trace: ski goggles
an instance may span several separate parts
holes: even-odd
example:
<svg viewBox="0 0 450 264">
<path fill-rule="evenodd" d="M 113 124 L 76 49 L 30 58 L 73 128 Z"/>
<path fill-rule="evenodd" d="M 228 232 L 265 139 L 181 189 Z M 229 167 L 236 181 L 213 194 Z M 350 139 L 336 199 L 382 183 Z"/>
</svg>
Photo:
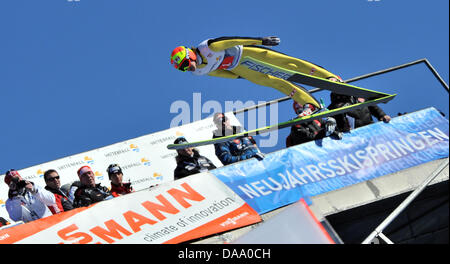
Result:
<svg viewBox="0 0 450 264">
<path fill-rule="evenodd" d="M 196 60 L 196 54 L 190 49 L 183 46 L 178 46 L 180 47 L 175 48 L 172 53 L 171 56 L 171 63 L 174 64 L 174 67 L 179 70 L 184 72 L 187 71 L 192 64 L 192 62 Z"/>
<path fill-rule="evenodd" d="M 187 71 L 192 64 L 191 60 L 187 58 L 185 58 L 178 64 L 174 63 L 175 68 L 183 72 Z"/>
</svg>

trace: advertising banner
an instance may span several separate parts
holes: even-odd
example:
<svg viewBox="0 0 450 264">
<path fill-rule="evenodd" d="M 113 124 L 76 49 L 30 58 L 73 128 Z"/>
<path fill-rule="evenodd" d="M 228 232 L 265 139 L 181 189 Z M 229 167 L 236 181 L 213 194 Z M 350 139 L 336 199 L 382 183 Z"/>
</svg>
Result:
<svg viewBox="0 0 450 264">
<path fill-rule="evenodd" d="M 177 152 L 173 150 L 168 150 L 166 146 L 174 141 L 178 136 L 184 136 L 189 141 L 194 141 L 206 139 L 212 137 L 212 131 L 216 129 L 211 117 L 199 121 L 132 139 L 89 151 L 73 155 L 27 168 L 21 169 L 17 168 L 23 179 L 31 181 L 40 186 L 45 186 L 45 182 L 43 178 L 44 172 L 49 169 L 56 169 L 61 178 L 61 185 L 68 184 L 78 180 L 77 171 L 81 166 L 87 165 L 91 167 L 95 173 L 96 179 L 96 183 L 101 183 L 103 186 L 110 187 L 110 182 L 106 170 L 109 165 L 113 163 L 119 164 L 123 171 L 123 182 L 131 182 L 134 190 L 142 190 L 161 183 L 173 181 L 175 176 L 173 176 L 176 165 L 175 157 Z M 5 203 L 8 196 L 8 187 L 3 180 L 5 175 L 0 175 L 0 216 L 7 218 L 9 217 L 5 209 Z M 216 167 L 222 166 L 222 163 L 217 159 L 213 145 L 198 147 L 200 154 L 211 160 Z M 231 113 L 226 113 L 232 124 L 241 126 L 239 120 Z"/>
<path fill-rule="evenodd" d="M 132 193 L 85 207 L 58 214 L 14 227 L 0 230 L 0 243 L 27 243 L 31 244 L 76 243 L 84 244 L 109 243 L 147 244 L 178 243 L 206 236 L 259 222 L 261 218 L 254 210 L 222 182 L 209 173 L 201 173 L 175 181 L 159 185 L 150 189 Z"/>
<path fill-rule="evenodd" d="M 253 159 L 217 169 L 211 172 L 229 186 L 260 214 L 270 211 L 290 203 L 296 202 L 302 197 L 310 197 L 381 176 L 393 173 L 437 159 L 448 157 L 449 153 L 449 122 L 435 108 L 429 108 L 424 110 L 393 118 L 390 123 L 379 122 L 371 125 L 359 128 L 345 134 L 342 140 L 327 138 L 306 143 L 266 155 L 265 159 L 261 161 Z"/>
</svg>

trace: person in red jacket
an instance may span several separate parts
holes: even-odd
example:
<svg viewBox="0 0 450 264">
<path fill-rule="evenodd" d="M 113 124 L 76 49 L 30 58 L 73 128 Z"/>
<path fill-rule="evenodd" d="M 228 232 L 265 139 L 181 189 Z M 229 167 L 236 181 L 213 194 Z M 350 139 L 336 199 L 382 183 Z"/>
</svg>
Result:
<svg viewBox="0 0 450 264">
<path fill-rule="evenodd" d="M 335 132 L 336 124 L 335 118 L 330 117 L 322 119 L 317 119 L 307 122 L 300 124 L 295 125 L 291 127 L 291 132 L 286 139 L 286 147 L 288 147 L 304 143 L 311 141 L 321 139 L 333 135 L 338 139 L 342 139 L 342 133 Z M 315 111 L 314 106 L 307 104 L 301 105 L 294 101 L 293 107 L 297 117 L 301 117 L 310 115 Z"/>
<path fill-rule="evenodd" d="M 109 178 L 111 182 L 111 192 L 114 197 L 115 197 L 133 192 L 133 189 L 131 185 L 131 182 L 125 183 L 122 182 L 123 178 L 123 173 L 121 167 L 117 164 L 110 164 L 107 169 L 107 171 Z"/>
<path fill-rule="evenodd" d="M 48 207 L 53 214 L 55 214 L 63 212 L 68 211 L 74 208 L 71 201 L 69 199 L 67 194 L 61 188 L 60 176 L 57 171 L 53 169 L 50 169 L 44 172 L 44 180 L 46 184 L 45 189 L 49 191 L 54 194 L 55 198 L 55 204 L 48 206 Z"/>
</svg>

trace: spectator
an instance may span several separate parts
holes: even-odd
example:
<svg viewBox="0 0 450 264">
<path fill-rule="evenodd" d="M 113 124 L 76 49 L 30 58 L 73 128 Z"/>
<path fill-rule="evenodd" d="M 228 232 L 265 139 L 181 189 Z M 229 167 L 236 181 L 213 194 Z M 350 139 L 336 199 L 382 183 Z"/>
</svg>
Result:
<svg viewBox="0 0 450 264">
<path fill-rule="evenodd" d="M 117 164 L 110 164 L 107 169 L 107 171 L 109 178 L 111 182 L 111 194 L 115 197 L 133 192 L 133 188 L 131 186 L 131 182 L 125 183 L 122 182 L 123 178 L 123 173 L 121 167 Z"/>
<path fill-rule="evenodd" d="M 51 212 L 55 214 L 59 213 L 73 209 L 72 203 L 69 199 L 67 194 L 61 188 L 60 176 L 56 170 L 51 169 L 44 172 L 44 180 L 46 184 L 45 189 L 54 194 L 55 198 L 55 204 L 48 206 Z"/>
<path fill-rule="evenodd" d="M 386 123 L 390 122 L 391 117 L 384 112 L 379 106 L 375 105 L 372 106 L 364 107 L 357 109 L 352 110 L 344 114 L 340 114 L 333 117 L 336 119 L 337 125 L 337 129 L 342 132 L 347 132 L 353 129 L 374 123 L 373 122 L 372 116 L 376 117 L 378 121 L 382 121 Z M 343 95 L 334 93 L 330 93 L 331 103 L 328 108 L 330 110 L 358 103 L 366 102 L 364 98 L 356 98 L 352 96 Z"/>
<path fill-rule="evenodd" d="M 265 156 L 261 153 L 260 153 L 253 138 L 251 136 L 247 137 L 242 136 L 236 139 L 231 140 L 226 142 L 214 144 L 215 150 L 216 155 L 223 165 L 227 165 L 243 160 L 249 159 L 255 157 L 261 159 Z M 217 130 L 213 131 L 213 138 L 221 137 L 235 134 L 241 132 L 241 127 L 231 125 L 229 119 L 222 113 L 215 113 L 212 121 L 216 124 Z"/>
<path fill-rule="evenodd" d="M 336 123 L 335 119 L 331 117 L 328 117 L 324 119 L 318 119 L 303 123 L 292 126 L 290 135 L 286 139 L 286 147 L 292 146 L 323 138 L 335 134 L 339 140 L 343 137 L 341 133 L 335 133 Z M 296 114 L 300 117 L 311 115 L 316 110 L 314 106 L 309 104 L 301 105 L 294 101 L 293 107 Z"/>
<path fill-rule="evenodd" d="M 55 204 L 55 197 L 53 194 L 41 187 L 36 185 L 32 182 L 23 179 L 17 171 L 12 169 L 5 173 L 4 181 L 9 187 L 8 198 L 5 205 L 11 220 L 18 221 L 28 222 L 52 215 L 51 211 L 46 207 Z"/>
<path fill-rule="evenodd" d="M 177 150 L 178 155 L 175 158 L 177 163 L 177 167 L 174 171 L 174 176 L 175 180 L 183 178 L 187 176 L 206 171 L 211 170 L 217 168 L 209 159 L 205 157 L 200 155 L 198 150 L 194 148 L 186 148 Z M 188 143 L 188 141 L 183 137 L 178 137 L 173 144 Z"/>
<path fill-rule="evenodd" d="M 77 208 L 80 207 L 88 206 L 95 203 L 113 198 L 111 192 L 105 187 L 95 183 L 95 174 L 89 166 L 82 166 L 77 172 L 80 181 L 72 183 L 70 194 L 73 194 L 73 206 Z"/>
</svg>

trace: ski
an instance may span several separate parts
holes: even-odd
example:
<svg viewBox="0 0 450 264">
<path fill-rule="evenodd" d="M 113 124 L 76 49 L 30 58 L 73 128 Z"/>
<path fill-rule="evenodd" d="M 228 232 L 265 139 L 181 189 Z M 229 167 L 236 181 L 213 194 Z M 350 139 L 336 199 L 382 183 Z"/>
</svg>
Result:
<svg viewBox="0 0 450 264">
<path fill-rule="evenodd" d="M 394 98 L 396 94 L 391 95 L 387 95 L 381 98 L 366 101 L 366 102 L 351 105 L 331 110 L 327 110 L 310 115 L 298 118 L 274 125 L 263 127 L 250 131 L 246 131 L 239 133 L 227 136 L 200 141 L 180 144 L 170 144 L 166 147 L 169 149 L 183 149 L 185 148 L 202 146 L 226 142 L 240 137 L 252 136 L 261 134 L 280 129 L 307 122 L 311 121 L 315 119 L 323 118 L 347 112 L 351 110 L 374 105 L 382 103 L 386 103 Z"/>
<path fill-rule="evenodd" d="M 191 147 L 195 147 L 226 142 L 241 137 L 257 135 L 303 123 L 318 119 L 336 115 L 347 112 L 351 110 L 374 105 L 382 103 L 386 103 L 394 98 L 396 94 L 392 95 L 363 88 L 344 83 L 331 81 L 326 79 L 297 72 L 281 68 L 277 66 L 246 56 L 242 60 L 240 65 L 249 69 L 283 79 L 293 83 L 302 84 L 311 86 L 331 91 L 339 94 L 343 94 L 351 96 L 366 98 L 367 101 L 331 110 L 325 110 L 311 115 L 298 118 L 281 123 L 235 134 L 207 140 L 180 144 L 171 144 L 166 147 L 169 149 L 181 149 Z"/>
<path fill-rule="evenodd" d="M 341 94 L 369 99 L 380 98 L 390 95 L 385 93 L 375 91 L 359 87 L 345 83 L 331 81 L 326 79 L 310 75 L 281 68 L 277 66 L 246 56 L 243 59 L 240 65 L 255 71 L 271 75 L 295 83 L 307 85 L 331 91 L 336 93 Z"/>
</svg>

